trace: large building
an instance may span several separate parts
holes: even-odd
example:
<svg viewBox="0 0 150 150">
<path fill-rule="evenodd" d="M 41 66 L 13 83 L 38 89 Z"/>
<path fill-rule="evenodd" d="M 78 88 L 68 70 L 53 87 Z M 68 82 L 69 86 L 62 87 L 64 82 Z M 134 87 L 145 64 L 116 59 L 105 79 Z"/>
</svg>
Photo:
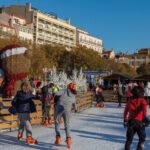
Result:
<svg viewBox="0 0 150 150">
<path fill-rule="evenodd" d="M 150 55 L 149 51 L 150 49 L 148 48 L 146 49 L 140 49 L 138 52 L 138 53 L 119 56 L 116 57 L 116 62 L 121 63 L 127 64 L 134 68 L 135 69 L 136 69 L 142 65 L 150 63 Z"/>
<path fill-rule="evenodd" d="M 71 48 L 79 44 L 80 45 L 85 46 L 96 51 L 102 56 L 103 47 L 102 44 L 102 40 L 93 36 L 91 36 L 88 32 L 78 29 L 74 26 L 70 24 L 70 19 L 64 20 L 63 20 L 59 18 L 53 13 L 48 13 L 42 12 L 36 8 L 32 7 L 30 3 L 25 4 L 27 5 L 12 5 L 8 7 L 2 7 L 0 10 L 3 15 L 6 14 L 12 19 L 11 24 L 15 22 L 16 24 L 16 25 L 12 25 L 10 26 L 16 29 L 18 27 L 20 32 L 18 34 L 20 38 L 22 34 L 23 35 L 26 36 L 20 31 L 28 31 L 29 34 L 31 32 L 27 30 L 30 26 L 32 30 L 33 41 L 37 44 L 42 44 L 46 43 L 51 44 L 57 44 L 65 46 L 68 50 L 71 50 Z M 21 21 L 23 23 L 24 21 L 25 25 L 21 26 L 26 27 L 26 29 L 21 28 L 18 25 L 18 22 L 20 25 Z M 5 20 L 5 17 L 3 17 L 3 20 Z M 27 36 L 30 37 L 32 36 Z"/>
<path fill-rule="evenodd" d="M 0 38 L 4 38 L 11 35 L 15 35 L 15 29 L 11 27 L 0 23 Z"/>
<path fill-rule="evenodd" d="M 25 20 L 27 24 L 33 24 L 33 32 L 34 42 L 40 44 L 46 43 L 53 44 L 59 44 L 64 46 L 68 48 L 70 48 L 76 45 L 76 27 L 75 27 L 70 24 L 70 20 L 63 20 L 59 19 L 56 15 L 42 12 L 37 9 L 32 7 L 31 4 L 27 4 L 25 5 L 11 5 L 10 7 L 6 7 L 2 8 L 2 12 L 4 12 L 10 15 L 12 14 Z"/>
<path fill-rule="evenodd" d="M 92 49 L 96 51 L 101 55 L 103 50 L 102 41 L 101 39 L 91 36 L 88 32 L 78 29 L 77 30 L 77 44 L 84 46 L 86 46 L 88 48 Z"/>
<path fill-rule="evenodd" d="M 141 54 L 150 55 L 150 48 L 145 48 L 138 50 L 138 54 Z"/>
<path fill-rule="evenodd" d="M 11 15 L 4 12 L 0 13 L 0 21 L 1 27 L 2 25 L 4 30 L 4 27 L 8 29 L 6 30 L 5 28 L 5 31 L 7 34 L 16 35 L 21 39 L 23 40 L 27 40 L 33 42 L 33 35 L 32 24 L 27 24 L 25 20 L 25 19 L 20 18 L 12 14 Z M 5 34 L 0 34 L 3 35 Z"/>
</svg>

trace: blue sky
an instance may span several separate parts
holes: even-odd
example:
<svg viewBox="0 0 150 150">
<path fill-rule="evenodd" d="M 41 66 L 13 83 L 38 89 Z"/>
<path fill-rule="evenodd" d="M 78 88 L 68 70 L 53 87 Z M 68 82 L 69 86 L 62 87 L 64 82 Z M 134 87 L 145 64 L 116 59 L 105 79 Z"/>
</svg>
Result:
<svg viewBox="0 0 150 150">
<path fill-rule="evenodd" d="M 150 0 L 0 0 L 0 6 L 7 6 L 11 4 L 24 4 L 27 2 L 31 2 L 33 6 L 43 11 L 48 12 L 52 12 L 56 13 L 59 17 L 64 19 L 69 18 L 71 19 L 71 24 L 76 26 L 87 31 L 91 34 L 102 39 L 104 44 L 104 47 L 109 50 L 113 48 L 116 52 L 120 50 L 124 51 L 124 52 L 128 50 L 130 53 L 134 52 L 138 49 L 143 48 L 150 47 Z"/>
</svg>

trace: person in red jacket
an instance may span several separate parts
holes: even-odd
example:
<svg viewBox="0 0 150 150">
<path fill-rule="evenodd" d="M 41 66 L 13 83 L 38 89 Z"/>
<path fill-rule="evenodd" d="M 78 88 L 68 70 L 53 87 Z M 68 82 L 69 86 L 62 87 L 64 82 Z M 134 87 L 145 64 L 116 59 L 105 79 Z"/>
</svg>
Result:
<svg viewBox="0 0 150 150">
<path fill-rule="evenodd" d="M 124 127 L 128 126 L 127 127 L 127 132 L 126 137 L 125 150 L 130 150 L 130 146 L 132 142 L 134 136 L 137 132 L 138 138 L 139 136 L 139 141 L 136 150 L 142 150 L 144 145 L 145 139 L 146 137 L 145 128 L 142 121 L 143 121 L 144 117 L 145 119 L 147 115 L 147 105 L 146 101 L 143 97 L 144 93 L 143 89 L 139 86 L 137 87 L 135 87 L 132 89 L 133 99 L 127 103 L 124 112 Z"/>
<path fill-rule="evenodd" d="M 101 85 L 99 85 L 96 89 L 96 100 L 97 102 L 96 107 L 104 108 L 102 107 L 104 107 L 104 103 L 102 102 L 104 102 L 104 98 L 103 93 L 102 95 L 103 90 Z"/>
</svg>

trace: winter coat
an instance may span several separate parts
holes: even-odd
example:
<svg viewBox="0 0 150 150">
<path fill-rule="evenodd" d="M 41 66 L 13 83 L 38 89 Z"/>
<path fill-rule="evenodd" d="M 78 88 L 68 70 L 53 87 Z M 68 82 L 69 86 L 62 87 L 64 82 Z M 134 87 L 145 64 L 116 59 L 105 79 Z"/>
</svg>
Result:
<svg viewBox="0 0 150 150">
<path fill-rule="evenodd" d="M 42 90 L 43 99 L 45 99 L 48 93 L 48 90 L 49 88 L 47 84 L 46 86 L 42 87 L 41 91 Z"/>
<path fill-rule="evenodd" d="M 136 98 L 138 99 L 134 99 L 128 102 L 126 105 L 124 112 L 124 121 L 128 121 L 127 122 L 131 120 L 135 120 L 142 121 L 147 115 L 147 103 L 145 99 L 143 98 Z"/>
<path fill-rule="evenodd" d="M 144 96 L 149 97 L 150 97 L 150 82 L 147 82 L 147 84 L 144 90 Z"/>
<path fill-rule="evenodd" d="M 57 104 L 55 105 L 59 105 L 63 106 L 64 109 L 70 111 L 72 107 L 73 104 L 74 107 L 76 111 L 77 109 L 75 97 L 74 93 L 73 95 L 72 92 L 68 89 L 64 89 L 66 90 L 61 90 L 56 93 L 54 98 L 57 97 L 58 99 Z"/>
<path fill-rule="evenodd" d="M 33 103 L 32 99 L 36 99 L 36 96 L 34 95 L 30 92 L 26 93 L 22 91 L 18 91 L 15 97 L 12 102 L 12 106 L 16 107 L 17 114 L 18 113 L 29 113 L 36 112 L 36 108 L 34 102 Z"/>
</svg>

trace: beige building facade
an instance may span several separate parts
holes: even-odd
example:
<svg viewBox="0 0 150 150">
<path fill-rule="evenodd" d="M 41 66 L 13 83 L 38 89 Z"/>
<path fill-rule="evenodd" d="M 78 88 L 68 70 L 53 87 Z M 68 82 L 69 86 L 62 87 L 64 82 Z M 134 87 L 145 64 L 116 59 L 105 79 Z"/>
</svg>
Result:
<svg viewBox="0 0 150 150">
<path fill-rule="evenodd" d="M 0 38 L 2 38 L 6 37 L 10 35 L 15 35 L 15 33 L 16 33 L 14 28 L 11 27 L 0 23 Z"/>
<path fill-rule="evenodd" d="M 78 29 L 77 30 L 77 44 L 84 46 L 86 46 L 88 48 L 93 49 L 93 50 L 98 52 L 101 56 L 102 54 L 103 48 L 102 44 L 102 40 L 93 36 L 91 36 L 88 32 Z"/>
<path fill-rule="evenodd" d="M 40 11 L 35 8 L 32 7 L 31 4 L 27 4 L 25 5 L 11 5 L 10 7 L 6 7 L 2 9 L 2 11 L 10 15 L 11 14 L 13 14 L 18 17 L 25 19 L 26 23 L 28 24 L 32 24 L 33 26 L 33 39 L 36 44 L 42 44 L 46 43 L 51 44 L 59 44 L 64 46 L 69 49 L 74 46 L 76 45 L 76 27 L 75 27 L 71 25 L 69 20 L 62 20 L 58 18 L 56 17 L 58 16 L 49 13 L 45 13 Z"/>
<path fill-rule="evenodd" d="M 135 69 L 136 69 L 142 65 L 150 63 L 150 55 L 140 54 L 133 54 L 131 55 L 127 55 L 117 58 L 116 59 L 117 64 L 118 63 L 122 63 L 127 64 L 134 68 Z"/>
<path fill-rule="evenodd" d="M 0 24 L 6 27 L 15 30 L 14 32 L 13 30 L 11 34 L 13 35 L 17 35 L 20 39 L 25 40 L 27 40 L 33 42 L 33 35 L 32 24 L 26 24 L 26 23 L 25 19 L 23 19 L 13 15 L 14 14 L 9 15 L 9 14 L 3 12 L 3 13 L 0 14 Z M 10 29 L 8 31 L 9 34 Z"/>
</svg>

